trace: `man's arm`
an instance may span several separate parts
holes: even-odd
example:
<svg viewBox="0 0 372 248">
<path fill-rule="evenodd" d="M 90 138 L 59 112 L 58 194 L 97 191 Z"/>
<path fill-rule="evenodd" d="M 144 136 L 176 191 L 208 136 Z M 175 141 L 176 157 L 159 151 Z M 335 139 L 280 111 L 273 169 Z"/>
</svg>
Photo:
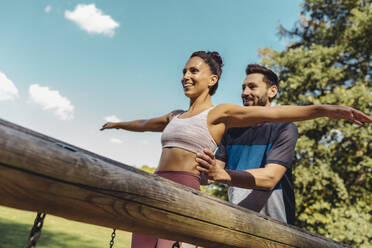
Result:
<svg viewBox="0 0 372 248">
<path fill-rule="evenodd" d="M 209 178 L 217 182 L 225 183 L 229 185 L 243 188 L 256 189 L 261 189 L 270 190 L 274 189 L 277 184 L 281 179 L 286 172 L 287 168 L 281 165 L 272 163 L 266 165 L 265 168 L 251 169 L 243 171 L 234 171 L 225 169 L 225 162 L 219 160 L 215 158 L 213 152 L 207 149 L 204 149 L 203 153 L 198 153 L 196 160 L 200 165 L 196 168 L 200 171 L 208 174 Z"/>
</svg>

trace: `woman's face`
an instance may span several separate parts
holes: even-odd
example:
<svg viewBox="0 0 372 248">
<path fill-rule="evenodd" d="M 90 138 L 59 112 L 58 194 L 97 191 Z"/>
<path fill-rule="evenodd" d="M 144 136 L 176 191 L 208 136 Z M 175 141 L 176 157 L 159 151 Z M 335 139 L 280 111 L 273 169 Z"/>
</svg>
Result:
<svg viewBox="0 0 372 248">
<path fill-rule="evenodd" d="M 181 81 L 183 86 L 184 92 L 186 96 L 192 98 L 197 97 L 204 93 L 209 94 L 209 88 L 214 85 L 217 81 L 218 77 L 212 74 L 209 65 L 201 58 L 196 56 L 189 59 L 183 70 L 183 76 Z"/>
</svg>

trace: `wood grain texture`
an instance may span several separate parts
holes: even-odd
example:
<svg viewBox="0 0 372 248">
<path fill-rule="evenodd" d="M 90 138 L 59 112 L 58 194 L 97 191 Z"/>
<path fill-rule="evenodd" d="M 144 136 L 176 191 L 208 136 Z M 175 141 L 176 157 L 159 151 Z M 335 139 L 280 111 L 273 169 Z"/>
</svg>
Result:
<svg viewBox="0 0 372 248">
<path fill-rule="evenodd" d="M 43 212 L 78 221 L 134 232 L 139 232 L 167 239 L 184 241 L 206 247 L 312 247 L 348 247 L 342 244 L 276 221 L 252 211 L 228 203 L 154 175 L 149 174 L 131 167 L 21 127 L 0 119 L 0 204 L 20 209 Z"/>
</svg>

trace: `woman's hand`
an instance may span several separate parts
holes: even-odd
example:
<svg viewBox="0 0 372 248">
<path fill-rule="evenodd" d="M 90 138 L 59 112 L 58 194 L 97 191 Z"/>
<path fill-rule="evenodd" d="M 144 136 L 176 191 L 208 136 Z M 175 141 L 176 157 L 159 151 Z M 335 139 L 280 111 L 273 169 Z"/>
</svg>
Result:
<svg viewBox="0 0 372 248">
<path fill-rule="evenodd" d="M 157 132 L 162 132 L 172 118 L 179 113 L 180 113 L 181 110 L 177 110 L 167 114 L 159 117 L 148 119 L 144 119 L 131 121 L 119 122 L 108 122 L 102 126 L 100 130 L 116 128 L 117 129 L 121 129 L 129 131 L 138 132 L 144 132 L 148 131 Z"/>
<path fill-rule="evenodd" d="M 363 125 L 363 122 L 368 123 L 372 123 L 372 119 L 368 116 L 362 112 L 351 107 L 342 106 L 334 105 L 326 105 L 326 116 L 332 119 L 344 119 L 354 123 L 358 125 Z"/>
<path fill-rule="evenodd" d="M 110 129 L 114 128 L 118 129 L 119 128 L 115 125 L 117 124 L 112 122 L 108 122 L 106 123 L 101 127 L 100 131 L 103 131 L 105 129 Z"/>
<path fill-rule="evenodd" d="M 212 119 L 212 122 L 220 122 L 225 124 L 226 128 L 252 126 L 268 122 L 291 122 L 311 120 L 322 117 L 326 117 L 337 120 L 344 119 L 349 121 L 358 125 L 363 125 L 363 123 L 372 123 L 372 119 L 362 112 L 351 107 L 335 105 L 318 105 L 296 106 L 286 106 L 288 105 L 268 107 L 256 106 L 243 107 L 231 104 L 221 104 L 213 108 L 214 112 L 211 109 L 211 114 L 216 113 L 215 116 L 220 116 L 220 119 L 216 118 Z"/>
</svg>

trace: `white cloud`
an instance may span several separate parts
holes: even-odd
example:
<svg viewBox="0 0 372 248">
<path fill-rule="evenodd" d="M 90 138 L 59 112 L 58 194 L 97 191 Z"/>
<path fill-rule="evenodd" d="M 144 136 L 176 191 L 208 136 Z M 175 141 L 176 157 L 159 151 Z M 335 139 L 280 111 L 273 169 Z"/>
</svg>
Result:
<svg viewBox="0 0 372 248">
<path fill-rule="evenodd" d="M 123 142 L 123 141 L 117 138 L 110 138 L 110 142 L 113 143 L 118 144 L 122 144 Z"/>
<path fill-rule="evenodd" d="M 104 120 L 107 122 L 120 122 L 120 120 L 117 116 L 113 115 L 109 116 L 104 117 Z"/>
<path fill-rule="evenodd" d="M 47 5 L 44 10 L 47 14 L 48 13 L 51 11 L 52 7 L 49 5 Z"/>
<path fill-rule="evenodd" d="M 87 4 L 89 5 L 82 4 L 78 4 L 73 11 L 65 10 L 65 18 L 70 20 L 78 24 L 81 28 L 89 33 L 98 34 L 103 34 L 112 37 L 114 34 L 114 29 L 119 27 L 121 25 L 112 19 L 110 15 L 104 15 L 102 11 L 96 8 L 95 4 Z"/>
<path fill-rule="evenodd" d="M 18 98 L 18 90 L 12 81 L 9 79 L 7 77 L 4 73 L 0 72 L 0 101 L 10 100 L 14 100 L 17 96 Z"/>
<path fill-rule="evenodd" d="M 47 87 L 43 87 L 36 84 L 34 84 L 29 87 L 29 93 L 31 98 L 34 102 L 38 104 L 45 110 L 53 111 L 53 112 L 59 119 L 64 120 L 69 120 L 73 119 L 74 107 L 68 99 L 60 95 L 59 91 L 52 90 Z"/>
</svg>

